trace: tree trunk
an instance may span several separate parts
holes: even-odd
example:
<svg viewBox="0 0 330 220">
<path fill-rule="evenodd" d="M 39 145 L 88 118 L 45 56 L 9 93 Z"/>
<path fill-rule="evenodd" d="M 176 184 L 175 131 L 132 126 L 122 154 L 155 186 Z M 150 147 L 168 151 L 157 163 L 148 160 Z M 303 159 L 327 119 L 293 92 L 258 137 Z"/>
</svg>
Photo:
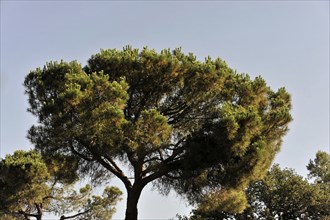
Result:
<svg viewBox="0 0 330 220">
<path fill-rule="evenodd" d="M 42 208 L 42 203 L 37 204 L 37 202 L 35 205 L 37 209 L 37 214 L 36 219 L 38 220 L 42 220 L 42 213 L 43 215 Z"/>
<path fill-rule="evenodd" d="M 131 189 L 127 189 L 127 195 L 128 193 L 127 199 L 127 203 L 125 220 L 137 220 L 138 218 L 138 211 L 137 207 L 138 201 L 140 197 L 143 187 L 134 185 L 133 186 Z"/>
</svg>

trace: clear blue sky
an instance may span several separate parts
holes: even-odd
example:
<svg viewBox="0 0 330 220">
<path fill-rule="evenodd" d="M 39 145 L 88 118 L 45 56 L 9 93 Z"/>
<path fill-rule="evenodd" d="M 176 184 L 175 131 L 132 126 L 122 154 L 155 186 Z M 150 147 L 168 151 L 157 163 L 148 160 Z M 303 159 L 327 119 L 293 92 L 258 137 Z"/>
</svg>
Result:
<svg viewBox="0 0 330 220">
<path fill-rule="evenodd" d="M 249 73 L 253 77 L 261 75 L 274 90 L 284 85 L 292 95 L 294 120 L 290 125 L 290 131 L 284 141 L 282 148 L 275 161 L 283 167 L 293 167 L 300 175 L 306 175 L 305 166 L 318 150 L 329 151 L 329 1 L 179 1 L 138 1 L 113 2 L 107 1 L 1 1 L 1 158 L 17 149 L 28 149 L 32 147 L 26 137 L 27 131 L 36 119 L 26 112 L 27 101 L 22 84 L 25 76 L 31 70 L 42 66 L 49 60 L 77 60 L 84 65 L 90 56 L 98 52 L 100 48 L 115 48 L 120 49 L 129 44 L 137 48 L 146 46 L 157 49 L 182 47 L 183 51 L 195 53 L 200 60 L 209 55 L 213 58 L 220 57 L 239 72 Z M 185 207 L 185 202 L 172 196 L 162 197 L 148 187 L 143 193 L 139 205 L 139 219 L 161 219 L 174 217 L 176 213 L 185 214 L 191 210 Z M 117 219 L 123 218 L 125 205 L 125 200 L 118 205 Z M 118 181 L 111 182 L 123 187 Z"/>
</svg>

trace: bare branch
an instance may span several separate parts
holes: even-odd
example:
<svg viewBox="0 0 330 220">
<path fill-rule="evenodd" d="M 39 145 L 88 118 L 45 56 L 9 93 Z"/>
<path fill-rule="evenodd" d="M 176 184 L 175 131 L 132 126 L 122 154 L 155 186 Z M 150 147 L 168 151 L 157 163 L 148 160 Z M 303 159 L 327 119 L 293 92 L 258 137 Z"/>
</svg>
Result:
<svg viewBox="0 0 330 220">
<path fill-rule="evenodd" d="M 74 149 L 73 145 L 70 146 L 73 153 L 77 154 L 79 156 L 88 161 L 94 161 L 96 160 L 98 162 L 105 168 L 111 172 L 121 180 L 124 184 L 126 188 L 131 188 L 132 184 L 131 183 L 127 177 L 117 165 L 110 157 L 105 157 L 100 155 L 95 149 L 87 147 L 86 145 L 82 144 L 93 156 L 93 158 L 86 157 L 86 155 L 84 155 L 78 152 Z M 81 142 L 78 143 L 81 144 Z"/>
<path fill-rule="evenodd" d="M 127 189 L 130 189 L 132 186 L 132 184 L 126 175 L 125 176 L 123 172 L 118 172 L 118 170 L 116 169 L 110 164 L 104 160 L 101 156 L 97 155 L 95 155 L 96 157 L 95 159 L 104 167 L 111 172 L 121 180 L 124 184 Z"/>
<path fill-rule="evenodd" d="M 51 195 L 47 196 L 43 198 L 42 197 L 42 201 L 44 201 L 50 199 L 55 199 L 55 197 L 53 196 L 49 196 Z"/>
<path fill-rule="evenodd" d="M 154 161 L 158 161 L 156 160 L 160 161 L 163 161 L 163 159 L 158 157 L 153 157 L 148 159 L 147 159 L 143 161 L 143 164 Z"/>
<path fill-rule="evenodd" d="M 123 173 L 123 172 L 113 159 L 107 156 L 104 156 L 106 160 L 110 162 L 110 163 L 119 173 Z"/>
<path fill-rule="evenodd" d="M 91 211 L 91 209 L 89 209 L 83 212 L 81 212 L 71 216 L 66 216 L 62 215 L 60 218 L 60 220 L 62 220 L 74 218 L 85 214 Z"/>
<path fill-rule="evenodd" d="M 24 215 L 25 220 L 26 219 L 30 219 L 27 217 L 33 217 L 37 218 L 39 216 L 36 214 L 31 214 L 26 212 L 22 210 L 21 210 L 17 212 L 8 212 L 11 214 L 17 214 Z"/>
<path fill-rule="evenodd" d="M 158 170 L 158 171 L 153 173 L 146 177 L 142 180 L 142 184 L 145 185 L 160 177 L 165 175 L 174 170 L 179 169 L 177 168 L 181 166 L 181 160 L 176 160 L 174 161 L 166 161 L 168 162 L 170 163 L 163 164 L 162 169 Z"/>
</svg>

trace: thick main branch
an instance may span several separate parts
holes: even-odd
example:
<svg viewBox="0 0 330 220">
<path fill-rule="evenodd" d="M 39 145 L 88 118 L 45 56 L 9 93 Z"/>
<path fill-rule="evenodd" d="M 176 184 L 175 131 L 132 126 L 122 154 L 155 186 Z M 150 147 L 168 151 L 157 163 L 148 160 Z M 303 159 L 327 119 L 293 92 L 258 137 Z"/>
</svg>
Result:
<svg viewBox="0 0 330 220">
<path fill-rule="evenodd" d="M 104 160 L 101 156 L 97 156 L 96 159 L 101 165 L 111 172 L 123 182 L 126 188 L 131 188 L 132 186 L 132 184 L 126 175 L 122 172 L 120 172 L 110 164 Z"/>
</svg>

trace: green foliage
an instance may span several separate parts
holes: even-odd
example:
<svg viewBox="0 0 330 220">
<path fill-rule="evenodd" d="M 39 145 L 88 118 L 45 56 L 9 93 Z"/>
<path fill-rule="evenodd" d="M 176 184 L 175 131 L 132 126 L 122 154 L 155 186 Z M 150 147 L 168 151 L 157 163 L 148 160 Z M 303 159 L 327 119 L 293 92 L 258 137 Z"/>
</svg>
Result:
<svg viewBox="0 0 330 220">
<path fill-rule="evenodd" d="M 200 204 L 196 210 L 193 210 L 193 214 L 190 218 L 186 217 L 181 217 L 184 219 L 198 220 L 211 219 L 265 219 L 269 220 L 276 219 L 316 219 L 325 220 L 330 218 L 330 182 L 323 178 L 324 181 L 321 181 L 321 177 L 325 177 L 328 172 L 327 166 L 329 163 L 329 155 L 325 152 L 318 152 L 315 159 L 308 164 L 308 168 L 312 177 L 317 177 L 312 184 L 302 177 L 298 175 L 291 169 L 281 169 L 278 165 L 274 165 L 267 175 L 263 179 L 250 184 L 246 191 L 249 204 L 242 214 L 240 210 L 234 210 L 241 207 L 236 203 L 240 196 L 233 194 L 233 197 L 228 196 L 229 203 L 226 204 L 226 199 L 222 199 L 220 193 L 216 198 L 205 203 Z M 222 206 L 216 207 L 212 201 L 221 200 Z M 227 209 L 228 205 L 233 203 L 234 207 Z"/>
<path fill-rule="evenodd" d="M 90 199 L 86 205 L 85 210 L 91 210 L 85 215 L 84 215 L 83 219 L 93 219 L 98 220 L 111 219 L 112 215 L 114 214 L 116 210 L 113 206 L 120 200 L 120 195 L 122 195 L 122 192 L 116 187 L 106 187 L 104 191 L 102 196 L 94 196 Z"/>
<path fill-rule="evenodd" d="M 283 219 L 294 219 L 298 218 L 303 219 L 325 219 L 330 217 L 330 199 L 329 182 L 325 183 L 310 183 L 305 179 L 298 175 L 292 169 L 285 169 L 281 170 L 278 166 L 274 166 L 266 177 L 266 178 L 261 181 L 256 183 L 249 188 L 248 193 L 251 201 L 252 207 L 258 212 L 259 216 L 264 216 L 265 218 L 272 219 L 276 214 Z M 262 202 L 265 206 L 264 208 L 256 207 L 257 201 Z M 316 157 L 318 158 L 319 152 Z"/>
<path fill-rule="evenodd" d="M 313 162 L 311 159 L 308 165 L 307 164 L 307 168 L 309 171 L 309 177 L 312 178 L 317 178 L 314 180 L 318 183 L 329 183 L 330 181 L 330 155 L 325 152 L 319 151 L 318 153 L 317 151 L 316 157 Z"/>
<path fill-rule="evenodd" d="M 31 150 L 32 151 L 17 151 L 12 155 L 7 155 L 0 163 L 0 219 L 18 219 L 34 217 L 41 220 L 44 212 L 52 212 L 53 214 L 62 215 L 66 213 L 78 212 L 77 216 L 83 217 L 87 219 L 110 219 L 115 210 L 114 206 L 120 199 L 122 193 L 117 187 L 106 187 L 102 196 L 98 196 L 92 195 L 92 189 L 89 184 L 79 190 L 78 194 L 74 189 L 74 184 L 77 180 L 75 163 L 71 157 L 55 157 L 56 161 L 49 158 L 43 159 L 39 153 Z M 69 217 L 62 216 L 66 219 Z"/>
<path fill-rule="evenodd" d="M 261 77 L 251 79 L 247 74 L 238 74 L 219 58 L 212 60 L 209 56 L 204 62 L 198 61 L 192 53 L 182 54 L 181 49 L 156 51 L 145 48 L 140 51 L 129 46 L 120 51 L 116 50 L 102 50 L 88 60 L 88 64 L 83 68 L 76 62 L 48 62 L 43 69 L 38 68 L 28 74 L 25 80 L 26 92 L 29 96 L 30 110 L 39 120 L 39 124 L 30 128 L 29 137 L 43 155 L 69 155 L 76 158 L 81 175 L 93 174 L 95 180 L 101 181 L 111 173 L 123 181 L 128 191 L 132 190 L 138 194 L 147 183 L 152 182 L 165 192 L 172 188 L 192 201 L 204 201 L 209 193 L 215 193 L 222 187 L 239 192 L 253 180 L 261 178 L 269 167 L 275 155 L 279 151 L 282 139 L 288 130 L 288 124 L 291 120 L 290 110 L 291 104 L 290 96 L 283 87 L 276 91 L 272 91 Z M 118 165 L 118 161 L 126 162 L 134 172 L 134 183 L 128 177 Z"/>
<path fill-rule="evenodd" d="M 122 193 L 117 187 L 106 187 L 103 192 L 101 196 L 96 195 L 92 195 L 92 190 L 91 186 L 87 184 L 87 185 L 83 187 L 77 192 L 73 190 L 69 191 L 65 197 L 63 197 L 64 202 L 63 200 L 57 208 L 62 211 L 57 213 L 58 215 L 62 215 L 60 219 L 61 220 L 63 219 L 76 218 L 83 220 L 91 220 L 89 219 L 98 220 L 111 219 L 112 215 L 116 212 L 116 208 L 114 207 L 119 200 L 120 202 Z M 63 215 L 66 213 L 73 213 L 78 211 L 78 214 L 70 215 Z"/>
<path fill-rule="evenodd" d="M 314 179 L 314 189 L 315 196 L 313 204 L 313 212 L 320 213 L 320 216 L 325 220 L 330 218 L 330 155 L 325 152 L 320 151 L 316 153 L 316 158 L 312 161 L 311 159 L 307 167 L 309 171 L 309 177 Z"/>
<path fill-rule="evenodd" d="M 46 165 L 49 173 L 51 177 L 51 181 L 69 185 L 73 184 L 79 180 L 79 177 L 77 172 L 78 166 L 78 164 L 75 158 L 76 157 L 69 156 L 65 156 L 57 154 L 58 155 L 52 155 L 52 157 L 46 156 L 43 157 L 43 161 Z"/>
<path fill-rule="evenodd" d="M 227 190 L 223 189 L 218 192 L 209 195 L 209 198 L 199 206 L 197 210 L 195 210 L 195 214 L 200 215 L 211 218 L 213 216 L 221 215 L 222 212 L 240 213 L 243 212 L 246 207 L 247 203 L 247 200 L 244 191 L 240 191 L 231 189 Z"/>
<path fill-rule="evenodd" d="M 278 215 L 282 217 L 282 219 L 293 219 L 302 217 L 303 214 L 308 212 L 307 208 L 313 201 L 312 188 L 309 183 L 300 176 L 296 174 L 293 170 L 287 169 L 281 170 L 278 166 L 274 166 L 271 170 L 269 174 L 261 183 L 256 185 L 253 189 L 262 192 L 259 199 L 265 203 L 267 208 L 266 208 L 265 212 L 272 216 Z"/>
<path fill-rule="evenodd" d="M 35 203 L 42 203 L 44 198 L 49 194 L 49 188 L 46 183 L 50 178 L 47 168 L 40 155 L 35 151 L 17 151 L 12 155 L 7 155 L 5 159 L 0 162 L 0 211 L 9 210 L 16 210 L 17 212 L 25 210 L 35 210 Z"/>
</svg>

